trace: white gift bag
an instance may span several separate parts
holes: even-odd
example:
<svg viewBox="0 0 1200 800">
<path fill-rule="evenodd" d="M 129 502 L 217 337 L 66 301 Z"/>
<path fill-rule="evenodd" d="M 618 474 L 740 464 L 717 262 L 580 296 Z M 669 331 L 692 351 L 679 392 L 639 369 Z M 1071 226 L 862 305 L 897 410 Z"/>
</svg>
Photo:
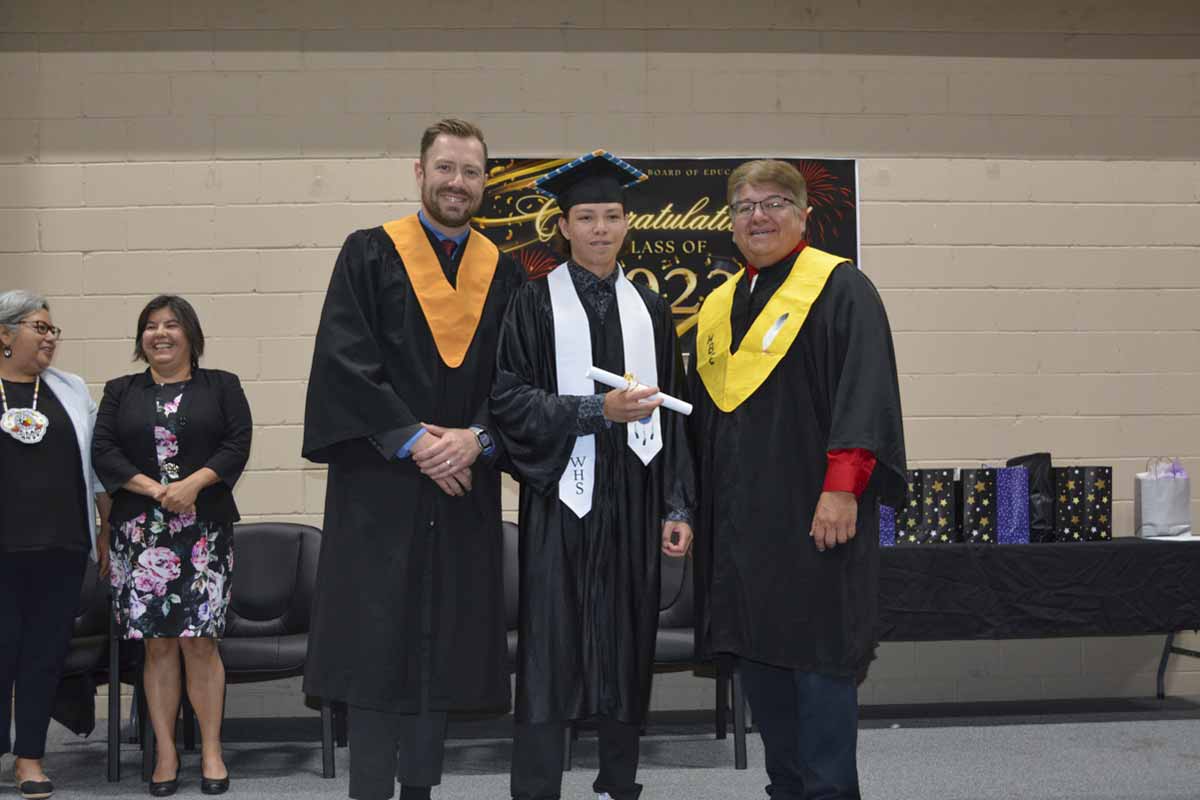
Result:
<svg viewBox="0 0 1200 800">
<path fill-rule="evenodd" d="M 1134 499 L 1135 505 L 1135 527 L 1137 535 L 1141 537 L 1174 536 L 1191 533 L 1191 503 L 1190 478 L 1180 465 L 1178 459 L 1152 459 L 1148 466 L 1147 471 L 1136 475 Z"/>
</svg>

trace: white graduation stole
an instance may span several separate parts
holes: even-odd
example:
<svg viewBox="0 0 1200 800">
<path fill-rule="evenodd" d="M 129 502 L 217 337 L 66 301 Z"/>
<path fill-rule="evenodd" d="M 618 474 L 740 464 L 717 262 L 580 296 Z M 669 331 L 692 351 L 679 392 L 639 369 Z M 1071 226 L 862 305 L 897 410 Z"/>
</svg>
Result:
<svg viewBox="0 0 1200 800">
<path fill-rule="evenodd" d="M 594 382 L 587 377 L 587 370 L 593 365 L 588 320 L 571 278 L 568 265 L 564 262 L 548 274 L 547 279 L 553 312 L 558 395 L 594 395 Z M 637 291 L 618 265 L 616 283 L 617 310 L 621 321 L 625 370 L 644 385 L 657 385 L 658 380 L 653 328 L 649 313 Z M 595 470 L 595 435 L 578 436 L 568 462 L 559 480 L 559 498 L 581 519 L 591 510 Z M 648 423 L 634 422 L 627 424 L 627 444 L 647 466 L 662 447 L 660 408 L 655 408 Z"/>
</svg>

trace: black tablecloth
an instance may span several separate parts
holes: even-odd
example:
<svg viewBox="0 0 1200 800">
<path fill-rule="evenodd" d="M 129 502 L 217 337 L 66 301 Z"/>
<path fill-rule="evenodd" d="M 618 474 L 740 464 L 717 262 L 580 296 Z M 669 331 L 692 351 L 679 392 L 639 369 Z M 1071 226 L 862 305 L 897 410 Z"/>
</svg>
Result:
<svg viewBox="0 0 1200 800">
<path fill-rule="evenodd" d="M 959 544 L 882 547 L 880 590 L 880 639 L 884 641 L 916 641 L 1138 635 L 1200 628 L 1200 542 L 1149 542 L 1131 537 L 1105 542 L 1016 545 Z"/>
</svg>

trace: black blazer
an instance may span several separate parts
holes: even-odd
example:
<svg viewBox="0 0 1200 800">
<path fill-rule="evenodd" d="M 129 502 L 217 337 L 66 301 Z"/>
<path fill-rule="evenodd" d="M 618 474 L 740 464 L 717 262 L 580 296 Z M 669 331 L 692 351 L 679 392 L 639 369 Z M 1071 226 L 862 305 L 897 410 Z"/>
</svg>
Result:
<svg viewBox="0 0 1200 800">
<path fill-rule="evenodd" d="M 199 521 L 221 524 L 239 521 L 240 517 L 231 490 L 248 462 L 252 433 L 252 420 L 249 405 L 237 375 L 220 370 L 196 369 L 178 410 L 179 459 L 180 478 L 184 478 L 205 467 L 213 469 L 221 481 L 200 491 L 195 504 Z M 154 384 L 149 369 L 142 373 L 124 376 L 106 382 L 93 437 L 93 468 L 113 500 L 110 522 L 116 526 L 156 507 L 154 499 L 121 488 L 139 472 L 155 479 L 160 473 L 154 436 L 156 416 Z"/>
</svg>

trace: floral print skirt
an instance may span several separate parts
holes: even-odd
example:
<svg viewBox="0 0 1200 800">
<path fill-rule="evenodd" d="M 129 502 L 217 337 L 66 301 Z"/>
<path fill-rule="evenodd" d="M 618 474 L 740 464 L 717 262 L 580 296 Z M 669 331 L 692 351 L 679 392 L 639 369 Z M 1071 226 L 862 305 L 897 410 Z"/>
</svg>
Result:
<svg viewBox="0 0 1200 800">
<path fill-rule="evenodd" d="M 206 637 L 219 638 L 223 635 L 232 582 L 233 554 L 233 526 L 199 522 L 194 513 L 176 514 L 155 507 L 149 514 L 144 513 L 114 529 L 111 550 L 111 580 L 116 618 L 126 639 L 185 637 Z"/>
</svg>

